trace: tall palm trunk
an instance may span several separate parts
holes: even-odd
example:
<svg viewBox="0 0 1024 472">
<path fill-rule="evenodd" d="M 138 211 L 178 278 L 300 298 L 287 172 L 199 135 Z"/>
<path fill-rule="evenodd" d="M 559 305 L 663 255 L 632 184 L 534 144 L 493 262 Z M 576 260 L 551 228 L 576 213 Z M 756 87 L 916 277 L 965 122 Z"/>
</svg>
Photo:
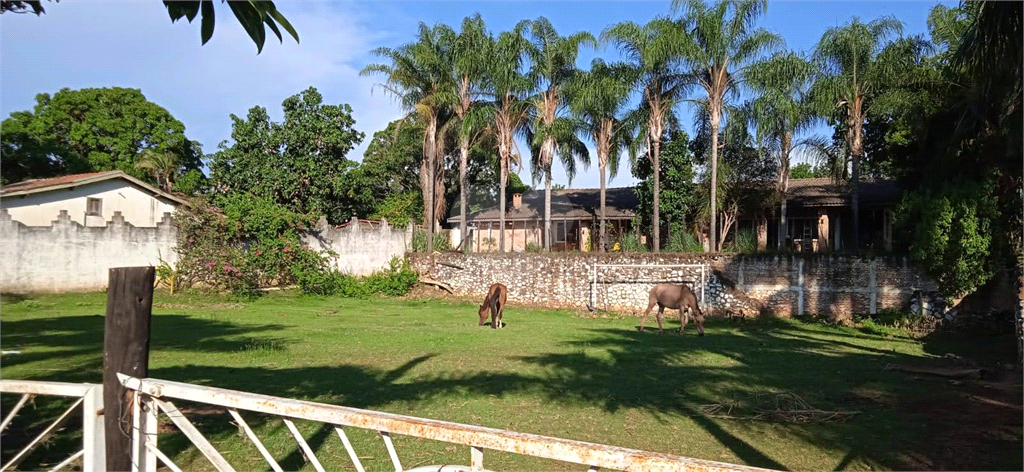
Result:
<svg viewBox="0 0 1024 472">
<path fill-rule="evenodd" d="M 599 241 L 598 252 L 602 253 L 606 251 L 607 243 L 606 217 L 606 172 L 609 161 L 611 133 L 613 124 L 612 120 L 605 119 L 600 123 L 600 128 L 595 137 L 599 162 L 600 184 L 600 204 Z"/>
<path fill-rule="evenodd" d="M 552 180 L 551 170 L 548 170 L 545 174 L 545 236 L 545 249 L 550 252 L 552 243 L 551 228 L 551 202 Z"/>
<path fill-rule="evenodd" d="M 790 168 L 789 155 L 792 138 L 792 133 L 787 131 L 784 135 L 781 143 L 780 150 L 779 190 L 781 198 L 780 219 L 780 224 L 778 234 L 778 250 L 784 249 L 786 239 L 788 235 L 787 216 L 787 195 L 790 177 Z"/>
<path fill-rule="evenodd" d="M 859 211 L 859 181 L 860 177 L 859 168 L 859 162 L 862 156 L 863 150 L 862 130 L 863 120 L 862 110 L 863 98 L 859 96 L 855 98 L 850 115 L 849 131 L 850 137 L 850 148 L 852 163 L 851 186 L 851 206 L 853 221 L 852 239 L 854 252 L 860 250 L 859 237 L 860 226 Z"/>
<path fill-rule="evenodd" d="M 553 162 L 554 142 L 552 138 L 546 138 L 540 151 L 540 159 L 545 179 L 544 227 L 544 249 L 550 252 L 552 243 L 551 228 L 551 199 L 552 177 L 551 167 Z"/>
<path fill-rule="evenodd" d="M 659 137 L 653 140 L 653 170 L 654 174 L 653 217 L 654 224 L 653 241 L 653 253 L 660 253 L 660 230 L 661 226 L 660 217 L 660 134 Z"/>
<path fill-rule="evenodd" d="M 506 184 L 508 177 L 509 170 L 508 167 L 508 159 L 507 152 L 502 151 L 500 158 L 501 162 L 500 179 L 500 192 L 499 205 L 500 217 L 499 217 L 501 229 L 499 233 L 499 252 L 505 252 L 505 235 L 506 229 L 505 224 L 506 202 Z"/>
<path fill-rule="evenodd" d="M 468 224 L 467 220 L 468 210 L 467 211 L 468 201 L 467 189 L 468 181 L 468 169 L 469 147 L 468 137 L 460 140 L 460 160 L 459 175 L 460 197 L 460 238 L 461 238 L 459 250 L 464 250 L 464 243 L 467 239 L 468 234 L 467 232 Z"/>
<path fill-rule="evenodd" d="M 428 121 L 424 136 L 424 160 L 421 166 L 421 172 L 420 179 L 425 215 L 424 222 L 427 232 L 427 252 L 432 254 L 433 250 L 433 244 L 435 213 L 434 195 L 436 147 L 436 138 L 437 120 L 436 116 L 431 116 Z"/>
<path fill-rule="evenodd" d="M 717 229 L 718 222 L 717 215 L 717 175 L 719 120 L 719 116 L 717 110 L 713 108 L 710 115 L 711 129 L 711 179 L 710 202 L 710 211 L 711 223 L 710 221 L 709 248 L 711 252 L 718 252 Z"/>
</svg>

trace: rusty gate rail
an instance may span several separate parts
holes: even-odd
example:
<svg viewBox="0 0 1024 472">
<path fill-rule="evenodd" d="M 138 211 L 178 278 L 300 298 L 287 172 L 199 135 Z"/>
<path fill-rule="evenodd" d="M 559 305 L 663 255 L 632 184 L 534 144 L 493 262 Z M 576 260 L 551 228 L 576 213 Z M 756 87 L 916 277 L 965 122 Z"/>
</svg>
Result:
<svg viewBox="0 0 1024 472">
<path fill-rule="evenodd" d="M 599 469 L 653 472 L 685 471 L 689 472 L 762 471 L 769 470 L 719 462 L 538 435 L 326 404 L 148 378 L 142 379 L 119 375 L 122 384 L 144 396 L 137 404 L 145 405 L 150 400 L 171 416 L 171 412 L 180 415 L 168 400 L 172 398 L 225 407 L 237 419 L 237 409 L 283 417 L 287 424 L 292 419 L 310 420 L 335 425 L 351 457 L 356 457 L 340 426 L 344 426 L 378 431 L 383 436 L 397 472 L 403 469 L 389 437 L 395 434 L 469 446 L 471 450 L 471 470 L 483 470 L 483 449 L 526 455 L 587 466 L 592 470 Z M 218 464 L 222 459 L 218 453 L 203 450 L 210 447 L 204 438 L 196 444 L 219 470 L 231 470 L 229 465 Z M 293 435 L 317 470 L 323 470 L 297 431 L 293 430 Z M 182 430 L 195 442 L 198 432 L 187 426 Z M 245 427 L 246 434 L 260 447 L 258 439 Z M 153 444 L 139 449 L 157 451 Z M 264 454 L 273 467 L 279 471 L 268 454 Z M 356 468 L 362 472 L 362 467 L 355 458 Z"/>
<path fill-rule="evenodd" d="M 80 407 L 82 414 L 82 448 L 52 468 L 51 472 L 66 468 L 80 459 L 83 472 L 105 471 L 105 429 L 103 419 L 103 385 L 21 380 L 0 380 L 0 393 L 21 394 L 21 398 L 7 413 L 0 424 L 0 432 L 7 429 L 24 405 L 37 396 L 52 396 L 78 398 L 75 402 L 28 444 L 5 463 L 0 466 L 0 471 L 14 470 L 33 451 L 61 428 L 75 413 Z"/>
</svg>

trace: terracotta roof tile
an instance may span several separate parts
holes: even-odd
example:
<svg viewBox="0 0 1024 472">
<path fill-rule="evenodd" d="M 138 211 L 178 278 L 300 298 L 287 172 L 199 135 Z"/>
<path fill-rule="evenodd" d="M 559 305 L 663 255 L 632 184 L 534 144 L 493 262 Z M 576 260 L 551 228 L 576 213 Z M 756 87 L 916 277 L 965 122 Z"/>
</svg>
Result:
<svg viewBox="0 0 1024 472">
<path fill-rule="evenodd" d="M 69 184 L 103 175 L 118 173 L 121 171 L 102 171 L 104 172 L 83 173 L 43 179 L 35 179 L 23 181 L 7 185 L 0 188 L 0 195 L 17 191 L 21 191 L 36 190 L 56 186 Z"/>
</svg>

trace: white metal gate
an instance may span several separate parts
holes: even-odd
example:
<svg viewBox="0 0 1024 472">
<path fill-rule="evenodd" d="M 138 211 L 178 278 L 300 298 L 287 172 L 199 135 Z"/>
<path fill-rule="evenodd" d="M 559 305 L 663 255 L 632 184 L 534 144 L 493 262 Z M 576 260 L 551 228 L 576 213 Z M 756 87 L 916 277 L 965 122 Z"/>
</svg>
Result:
<svg viewBox="0 0 1024 472">
<path fill-rule="evenodd" d="M 158 448 L 157 435 L 158 414 L 162 412 L 190 440 L 219 472 L 235 470 L 174 404 L 171 400 L 182 400 L 224 407 L 274 471 L 284 472 L 238 412 L 245 411 L 277 416 L 283 420 L 309 463 L 318 471 L 325 470 L 294 424 L 293 420 L 311 420 L 334 426 L 356 470 L 366 472 L 342 427 L 377 431 L 385 444 L 396 472 L 405 471 L 391 438 L 393 434 L 439 441 L 470 447 L 469 465 L 435 465 L 408 469 L 409 472 L 446 471 L 484 471 L 484 450 L 500 451 L 578 464 L 593 472 L 600 469 L 628 471 L 701 471 L 768 471 L 763 469 L 605 445 L 366 410 L 148 378 L 142 379 L 119 375 L 120 382 L 135 396 L 132 406 L 132 472 L 155 472 L 159 461 L 174 472 L 182 470 Z M 105 470 L 102 417 L 102 385 L 6 380 L 0 380 L 0 392 L 25 394 L 17 407 L 8 414 L 3 423 L 5 428 L 30 395 L 62 395 L 82 398 L 54 423 L 61 424 L 75 407 L 84 404 L 86 416 L 83 449 L 51 470 L 60 470 L 81 457 L 85 471 Z M 57 427 L 51 426 L 25 450 L 2 467 L 11 471 L 29 451 Z"/>
</svg>

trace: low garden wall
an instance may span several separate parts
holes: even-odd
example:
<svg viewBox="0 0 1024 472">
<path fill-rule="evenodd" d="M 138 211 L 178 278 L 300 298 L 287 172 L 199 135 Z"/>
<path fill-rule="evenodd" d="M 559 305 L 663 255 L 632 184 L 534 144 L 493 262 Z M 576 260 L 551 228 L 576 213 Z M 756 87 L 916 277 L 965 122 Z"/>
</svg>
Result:
<svg viewBox="0 0 1024 472">
<path fill-rule="evenodd" d="M 705 276 L 703 287 L 706 300 L 701 306 L 713 314 L 743 311 L 750 315 L 761 311 L 783 316 L 811 313 L 843 319 L 855 313 L 874 313 L 886 309 L 907 309 L 916 291 L 933 292 L 936 285 L 904 258 L 863 258 L 825 255 L 801 256 L 736 256 L 693 254 L 596 254 L 478 253 L 464 254 L 451 252 L 437 255 L 432 270 L 428 254 L 410 254 L 409 258 L 417 270 L 449 285 L 457 294 L 482 298 L 492 282 L 504 283 L 508 288 L 510 302 L 559 308 L 585 309 L 589 304 L 598 309 L 639 314 L 646 308 L 648 292 L 654 284 L 669 282 L 689 282 L 700 297 L 702 265 Z M 698 267 L 659 267 L 669 265 L 693 265 Z M 601 265 L 618 265 L 622 267 L 605 267 Z"/>
</svg>

